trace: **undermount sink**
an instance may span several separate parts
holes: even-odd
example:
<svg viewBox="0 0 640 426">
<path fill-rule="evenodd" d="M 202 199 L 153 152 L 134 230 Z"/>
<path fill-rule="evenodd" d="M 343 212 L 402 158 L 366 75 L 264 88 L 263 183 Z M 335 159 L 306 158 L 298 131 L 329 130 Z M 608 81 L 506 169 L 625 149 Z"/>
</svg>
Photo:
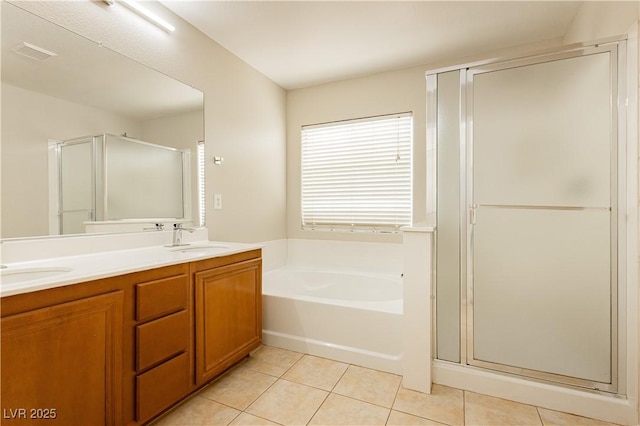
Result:
<svg viewBox="0 0 640 426">
<path fill-rule="evenodd" d="M 72 271 L 72 268 L 62 267 L 36 267 L 32 268 L 6 269 L 0 271 L 0 282 L 3 284 L 10 284 L 46 278 Z"/>
<path fill-rule="evenodd" d="M 169 250 L 173 252 L 190 253 L 204 253 L 220 251 L 229 248 L 229 245 L 215 244 L 210 244 L 206 245 L 193 245 L 176 247 Z"/>
</svg>

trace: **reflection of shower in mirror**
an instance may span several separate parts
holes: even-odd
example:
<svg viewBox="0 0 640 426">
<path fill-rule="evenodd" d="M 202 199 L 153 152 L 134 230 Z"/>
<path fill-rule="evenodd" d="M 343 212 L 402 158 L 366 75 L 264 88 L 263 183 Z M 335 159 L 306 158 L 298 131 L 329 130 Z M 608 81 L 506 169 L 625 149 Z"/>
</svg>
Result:
<svg viewBox="0 0 640 426">
<path fill-rule="evenodd" d="M 191 218 L 190 182 L 190 153 L 188 149 L 181 150 L 121 136 L 101 134 L 52 143 L 49 152 L 50 171 L 49 176 L 49 221 L 51 234 L 73 234 L 86 232 L 87 227 L 93 229 L 106 223 L 136 222 L 140 224 L 165 220 L 187 220 Z"/>
</svg>

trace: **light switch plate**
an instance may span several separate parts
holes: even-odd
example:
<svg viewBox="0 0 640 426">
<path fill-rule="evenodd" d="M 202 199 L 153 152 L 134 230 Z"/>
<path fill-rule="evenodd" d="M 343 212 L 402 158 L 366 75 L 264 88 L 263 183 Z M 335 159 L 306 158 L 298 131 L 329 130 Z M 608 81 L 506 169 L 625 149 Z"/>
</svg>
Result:
<svg viewBox="0 0 640 426">
<path fill-rule="evenodd" d="M 214 209 L 217 210 L 222 209 L 222 194 L 214 194 Z"/>
</svg>

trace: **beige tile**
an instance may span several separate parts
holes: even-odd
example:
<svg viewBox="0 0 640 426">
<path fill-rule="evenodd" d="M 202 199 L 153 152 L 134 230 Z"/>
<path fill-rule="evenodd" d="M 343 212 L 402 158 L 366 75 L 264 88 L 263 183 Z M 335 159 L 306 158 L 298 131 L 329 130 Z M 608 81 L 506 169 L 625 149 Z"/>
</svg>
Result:
<svg viewBox="0 0 640 426">
<path fill-rule="evenodd" d="M 284 379 L 311 386 L 326 390 L 331 391 L 336 384 L 340 379 L 349 366 L 348 364 L 308 355 L 305 355 L 302 359 L 295 364 L 291 369 L 287 371 L 283 377 Z"/>
<path fill-rule="evenodd" d="M 246 413 L 241 413 L 234 421 L 229 424 L 232 426 L 269 426 L 273 425 L 278 426 L 278 424 L 262 418 L 254 416 L 250 414 Z"/>
<path fill-rule="evenodd" d="M 368 426 L 381 425 L 385 425 L 390 410 L 379 406 L 335 394 L 330 394 L 312 419 L 309 425 L 364 425 Z"/>
<path fill-rule="evenodd" d="M 351 364 L 334 389 L 333 392 L 350 397 L 385 407 L 391 408 L 401 381 L 401 376 L 395 375 L 352 365 Z"/>
<path fill-rule="evenodd" d="M 246 368 L 266 374 L 279 377 L 283 374 L 301 358 L 303 354 L 279 348 L 267 346 L 262 346 L 251 354 L 247 361 L 242 364 L 241 368 Z"/>
<path fill-rule="evenodd" d="M 172 422 L 174 417 L 173 414 L 178 410 L 173 410 L 166 413 L 161 417 L 153 421 L 148 425 L 150 426 L 173 426 L 177 424 Z"/>
<path fill-rule="evenodd" d="M 207 398 L 243 411 L 278 379 L 275 377 L 244 368 L 238 368 L 228 373 L 200 392 L 199 396 Z"/>
<path fill-rule="evenodd" d="M 465 417 L 467 425 L 534 425 L 538 426 L 542 425 L 537 409 L 533 406 L 470 392 L 465 392 Z"/>
<path fill-rule="evenodd" d="M 195 396 L 164 417 L 153 426 L 182 426 L 186 425 L 195 426 L 202 426 L 227 425 L 239 415 L 240 411 L 199 396 Z"/>
<path fill-rule="evenodd" d="M 443 423 L 436 422 L 431 420 L 397 411 L 392 410 L 389 418 L 386 424 L 388 426 L 420 426 L 424 425 L 429 426 L 442 426 Z"/>
<path fill-rule="evenodd" d="M 559 412 L 538 407 L 538 411 L 541 417 L 544 426 L 617 426 L 615 424 L 578 416 L 566 413 Z"/>
<path fill-rule="evenodd" d="M 464 425 L 464 400 L 463 391 L 449 387 L 433 384 L 431 395 L 406 389 L 401 386 L 392 409 L 425 418 L 450 425 Z"/>
<path fill-rule="evenodd" d="M 329 392 L 296 383 L 280 379 L 264 393 L 251 405 L 247 408 L 246 412 L 284 425 L 304 425 L 310 420 L 327 396 Z"/>
</svg>

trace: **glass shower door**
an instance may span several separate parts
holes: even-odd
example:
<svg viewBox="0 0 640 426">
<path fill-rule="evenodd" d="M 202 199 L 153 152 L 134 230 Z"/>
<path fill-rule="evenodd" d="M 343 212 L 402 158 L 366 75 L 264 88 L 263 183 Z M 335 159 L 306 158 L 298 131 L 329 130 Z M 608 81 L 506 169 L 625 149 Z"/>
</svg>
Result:
<svg viewBox="0 0 640 426">
<path fill-rule="evenodd" d="M 503 371 L 600 389 L 615 388 L 615 280 L 616 190 L 616 178 L 615 109 L 615 48 L 607 46 L 557 57 L 471 69 L 467 73 L 467 105 L 469 116 L 469 205 L 468 308 L 467 361 L 471 364 Z"/>
<path fill-rule="evenodd" d="M 59 224 L 60 234 L 76 234 L 85 232 L 85 222 L 94 220 L 95 208 L 94 178 L 93 165 L 94 148 L 93 137 L 61 143 L 59 151 L 59 162 L 58 166 L 59 174 Z"/>
</svg>

